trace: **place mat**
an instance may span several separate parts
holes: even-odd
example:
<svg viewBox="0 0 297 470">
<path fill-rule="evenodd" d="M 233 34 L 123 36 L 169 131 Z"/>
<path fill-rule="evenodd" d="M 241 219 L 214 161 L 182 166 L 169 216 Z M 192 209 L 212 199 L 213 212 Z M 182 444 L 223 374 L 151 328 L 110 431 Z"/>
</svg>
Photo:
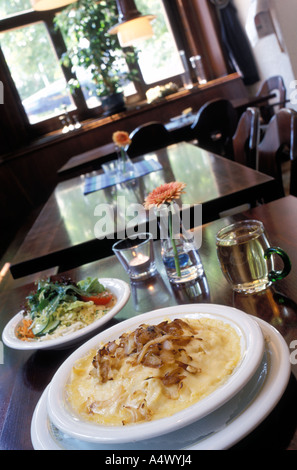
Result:
<svg viewBox="0 0 297 470">
<path fill-rule="evenodd" d="M 143 160 L 134 163 L 134 175 L 110 175 L 105 173 L 89 177 L 86 178 L 85 182 L 84 191 L 84 195 L 86 195 L 99 190 L 137 178 L 145 175 L 152 172 L 158 171 L 162 169 L 162 165 L 157 161 L 153 159 Z"/>
</svg>

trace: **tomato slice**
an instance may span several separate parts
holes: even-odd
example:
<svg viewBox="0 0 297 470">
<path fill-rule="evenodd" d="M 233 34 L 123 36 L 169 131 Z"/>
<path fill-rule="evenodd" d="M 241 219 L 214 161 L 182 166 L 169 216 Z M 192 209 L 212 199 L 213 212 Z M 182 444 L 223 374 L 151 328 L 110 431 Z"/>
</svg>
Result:
<svg viewBox="0 0 297 470">
<path fill-rule="evenodd" d="M 93 301 L 95 305 L 107 305 L 112 299 L 112 294 L 106 291 L 107 292 L 105 292 L 98 294 L 82 295 L 80 296 L 81 300 L 86 302 Z"/>
</svg>

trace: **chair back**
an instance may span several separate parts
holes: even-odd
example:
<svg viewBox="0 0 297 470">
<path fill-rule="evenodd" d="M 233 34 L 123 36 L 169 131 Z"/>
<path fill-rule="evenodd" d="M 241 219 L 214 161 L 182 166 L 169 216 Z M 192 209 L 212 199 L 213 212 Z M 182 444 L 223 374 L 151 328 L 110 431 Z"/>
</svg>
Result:
<svg viewBox="0 0 297 470">
<path fill-rule="evenodd" d="M 170 133 L 162 123 L 157 121 L 153 121 L 142 125 L 136 128 L 130 135 L 131 143 L 128 148 L 127 152 L 131 159 L 132 158 L 148 153 L 152 152 L 172 144 L 174 141 Z"/>
<path fill-rule="evenodd" d="M 204 104 L 198 112 L 195 120 L 191 127 L 192 131 L 192 138 L 198 140 L 198 145 L 207 150 L 229 158 L 233 158 L 233 153 L 232 138 L 236 130 L 238 120 L 238 116 L 236 111 L 229 100 L 223 99 L 215 99 Z"/>
<path fill-rule="evenodd" d="M 289 190 L 290 194 L 296 197 L 297 197 L 297 159 L 295 159 L 291 161 L 290 178 L 290 185 Z"/>
<path fill-rule="evenodd" d="M 275 113 L 286 106 L 286 97 L 287 93 L 285 85 L 282 76 L 273 76 L 264 81 L 261 85 L 256 95 L 257 96 L 264 96 L 276 92 L 276 98 L 271 99 L 267 104 L 260 107 L 262 120 L 263 123 L 268 123 Z"/>
<path fill-rule="evenodd" d="M 232 140 L 233 142 L 233 150 L 234 160 L 237 162 L 254 169 L 258 169 L 258 148 L 260 133 L 260 112 L 258 108 L 248 108 L 241 116 L 235 133 Z"/>
<path fill-rule="evenodd" d="M 281 186 L 283 194 L 282 171 L 281 165 L 284 158 L 288 159 L 288 154 L 291 161 L 291 182 L 294 177 L 295 169 L 293 173 L 292 169 L 296 167 L 297 151 L 297 112 L 288 108 L 283 108 L 275 114 L 275 115 L 270 121 L 267 127 L 264 138 L 260 143 L 258 147 L 259 171 L 269 175 L 277 179 Z"/>
</svg>

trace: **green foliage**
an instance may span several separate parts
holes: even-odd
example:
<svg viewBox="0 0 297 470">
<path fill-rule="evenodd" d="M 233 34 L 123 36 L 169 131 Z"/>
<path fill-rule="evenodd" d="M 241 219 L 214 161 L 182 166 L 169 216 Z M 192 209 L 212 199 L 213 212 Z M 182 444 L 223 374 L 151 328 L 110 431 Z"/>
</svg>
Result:
<svg viewBox="0 0 297 470">
<path fill-rule="evenodd" d="M 1 0 L 0 11 L 0 17 L 1 19 L 14 14 L 24 11 L 32 9 L 32 5 L 30 1 L 31 0 Z"/>
<path fill-rule="evenodd" d="M 133 64 L 136 60 L 136 54 L 130 52 L 126 54 L 120 46 L 117 35 L 110 35 L 108 32 L 117 22 L 118 13 L 115 0 L 107 0 L 97 3 L 92 0 L 80 0 L 64 9 L 56 18 L 56 24 L 61 30 L 65 39 L 68 52 L 64 55 L 63 60 L 65 65 L 72 64 L 73 68 L 82 67 L 90 72 L 94 83 L 96 84 L 97 92 L 98 96 L 106 96 L 120 91 L 125 80 L 135 78 L 136 72 L 133 68 Z M 127 68 L 127 63 L 132 64 L 131 71 Z"/>
<path fill-rule="evenodd" d="M 46 28 L 43 23 L 35 23 L 20 28 L 9 30 L 0 34 L 0 44 L 14 79 L 16 83 L 22 99 L 26 99 L 45 87 L 49 83 L 53 83 L 63 77 L 60 67 L 55 54 L 48 39 Z"/>
<path fill-rule="evenodd" d="M 154 38 L 145 41 L 145 51 L 152 59 L 151 67 L 159 70 L 167 64 L 170 66 L 170 62 L 176 61 L 173 46 L 173 39 L 169 31 L 168 26 L 165 20 L 165 10 L 161 0 L 134 0 L 138 9 L 143 15 L 148 14 L 153 14 L 157 17 L 153 22 Z"/>
</svg>

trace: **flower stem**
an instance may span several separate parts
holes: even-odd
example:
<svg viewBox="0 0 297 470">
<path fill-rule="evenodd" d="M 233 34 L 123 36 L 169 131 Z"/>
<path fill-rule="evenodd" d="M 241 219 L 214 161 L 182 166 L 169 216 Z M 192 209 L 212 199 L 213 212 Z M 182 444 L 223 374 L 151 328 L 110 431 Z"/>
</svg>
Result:
<svg viewBox="0 0 297 470">
<path fill-rule="evenodd" d="M 125 173 L 126 167 L 125 169 L 126 164 L 126 160 L 125 156 L 126 157 L 124 148 L 122 146 L 121 149 L 121 154 L 123 165 L 123 173 Z"/>
<path fill-rule="evenodd" d="M 172 211 L 173 210 L 169 209 L 169 232 L 173 250 L 175 265 L 176 270 L 178 278 L 179 277 L 181 277 L 181 273 L 178 255 L 178 253 L 174 237 L 173 236 L 172 217 Z"/>
</svg>

